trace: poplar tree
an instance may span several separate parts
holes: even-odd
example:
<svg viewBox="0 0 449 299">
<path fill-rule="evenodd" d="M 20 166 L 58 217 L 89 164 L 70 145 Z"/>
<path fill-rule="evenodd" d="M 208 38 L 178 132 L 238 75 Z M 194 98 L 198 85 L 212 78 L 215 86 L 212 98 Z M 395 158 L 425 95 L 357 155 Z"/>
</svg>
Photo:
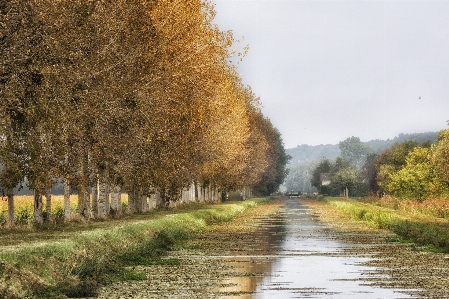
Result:
<svg viewBox="0 0 449 299">
<path fill-rule="evenodd" d="M 116 191 L 126 187 L 130 194 L 129 204 L 131 212 L 143 212 L 146 208 L 146 197 L 157 190 L 167 204 L 178 199 L 181 191 L 196 182 L 214 189 L 228 190 L 278 182 L 283 174 L 275 169 L 282 158 L 280 137 L 261 113 L 257 99 L 249 87 L 243 85 L 235 67 L 230 62 L 234 55 L 243 56 L 231 49 L 234 39 L 231 32 L 223 32 L 212 22 L 215 15 L 213 4 L 207 1 L 159 0 L 152 1 L 134 0 L 103 1 L 67 0 L 55 1 L 47 0 L 35 1 L 13 0 L 0 4 L 2 30 L 0 38 L 2 59 L 0 66 L 0 112 L 1 120 L 0 161 L 2 165 L 1 185 L 9 190 L 10 206 L 9 216 L 14 214 L 12 188 L 27 177 L 30 188 L 35 189 L 35 222 L 42 223 L 42 194 L 47 196 L 47 216 L 51 215 L 51 198 L 48 191 L 58 178 L 64 182 L 66 219 L 70 219 L 69 186 L 78 190 L 78 214 L 83 217 L 107 217 L 110 211 L 108 190 L 114 190 L 114 209 L 118 209 Z M 90 202 L 90 187 L 96 192 Z"/>
</svg>

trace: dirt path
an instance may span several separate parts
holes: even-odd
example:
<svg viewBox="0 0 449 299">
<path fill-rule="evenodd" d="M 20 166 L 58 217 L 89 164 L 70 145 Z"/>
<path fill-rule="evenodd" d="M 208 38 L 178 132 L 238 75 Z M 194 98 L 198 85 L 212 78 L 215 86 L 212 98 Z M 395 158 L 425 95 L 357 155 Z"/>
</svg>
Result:
<svg viewBox="0 0 449 299">
<path fill-rule="evenodd" d="M 367 229 L 365 225 L 338 217 L 332 208 L 322 203 L 313 201 L 301 201 L 306 205 L 300 205 L 308 210 L 307 221 L 301 221 L 302 225 L 317 222 L 318 228 L 295 226 L 294 218 L 285 217 L 286 213 L 293 213 L 285 209 L 285 201 L 279 200 L 255 208 L 230 223 L 225 223 L 189 242 L 184 248 L 171 252 L 166 259 L 178 261 L 178 265 L 158 265 L 147 267 L 136 267 L 134 270 L 144 272 L 149 280 L 122 282 L 107 286 L 100 291 L 99 298 L 240 298 L 290 298 L 290 294 L 294 294 L 295 298 L 347 298 L 345 292 L 356 298 L 449 298 L 449 260 L 446 255 L 414 251 L 412 246 L 390 241 L 395 239 L 394 235 L 384 231 Z M 351 267 L 348 274 L 336 273 L 338 279 L 325 276 L 335 270 L 328 268 L 329 264 L 319 264 L 306 268 L 308 263 L 326 263 L 341 259 Z M 319 242 L 329 240 L 337 244 L 347 244 L 342 247 L 325 247 L 323 252 Z M 331 286 L 323 287 L 317 279 L 306 280 L 314 275 L 324 277 Z M 294 271 L 290 274 L 279 268 L 284 262 L 291 263 Z M 297 210 L 294 215 L 302 218 L 305 210 Z M 299 282 L 293 276 L 304 275 Z M 315 266 L 319 270 L 317 274 L 311 273 Z M 295 234 L 290 231 L 283 231 L 286 226 Z M 402 291 L 396 295 L 396 290 Z"/>
</svg>

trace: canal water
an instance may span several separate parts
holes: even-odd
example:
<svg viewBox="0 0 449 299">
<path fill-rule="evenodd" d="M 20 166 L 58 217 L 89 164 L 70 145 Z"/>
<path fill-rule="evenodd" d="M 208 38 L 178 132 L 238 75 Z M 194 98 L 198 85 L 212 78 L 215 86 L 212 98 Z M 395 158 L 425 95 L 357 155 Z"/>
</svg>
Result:
<svg viewBox="0 0 449 299">
<path fill-rule="evenodd" d="M 371 256 L 375 253 L 354 254 L 358 247 L 370 246 L 365 244 L 350 244 L 337 239 L 336 234 L 329 226 L 319 221 L 317 216 L 313 214 L 313 210 L 302 204 L 297 200 L 289 200 L 279 214 L 271 218 L 261 219 L 260 226 L 264 228 L 256 233 L 261 235 L 255 239 L 264 240 L 263 235 L 269 235 L 270 245 L 263 251 L 258 250 L 256 245 L 251 257 L 241 258 L 241 265 L 258 265 L 256 266 L 243 267 L 242 271 L 249 273 L 255 273 L 262 270 L 262 275 L 251 279 L 241 278 L 236 282 L 234 277 L 229 279 L 235 283 L 235 293 L 240 289 L 253 289 L 252 293 L 233 297 L 234 298 L 250 298 L 255 299 L 284 298 L 413 298 L 402 290 L 391 288 L 381 288 L 370 285 L 369 281 L 384 278 L 371 267 L 363 265 L 374 257 Z M 235 257 L 228 257 L 236 265 Z M 265 263 L 265 271 L 262 269 Z M 260 269 L 250 269 L 255 267 Z"/>
<path fill-rule="evenodd" d="M 154 266 L 137 268 L 136 270 L 146 272 L 148 281 L 123 282 L 102 288 L 98 298 L 225 298 L 229 299 L 318 298 L 361 298 L 366 299 L 395 298 L 415 298 L 400 289 L 378 287 L 374 282 L 384 279 L 388 280 L 383 271 L 367 266 L 367 262 L 374 258 L 376 244 L 370 244 L 345 241 L 341 234 L 328 225 L 318 220 L 318 216 L 298 199 L 289 199 L 277 215 L 261 217 L 254 222 L 249 223 L 250 229 L 240 234 L 231 236 L 220 233 L 206 233 L 189 245 L 187 249 L 171 252 L 167 259 L 178 259 L 181 263 L 177 266 Z"/>
</svg>

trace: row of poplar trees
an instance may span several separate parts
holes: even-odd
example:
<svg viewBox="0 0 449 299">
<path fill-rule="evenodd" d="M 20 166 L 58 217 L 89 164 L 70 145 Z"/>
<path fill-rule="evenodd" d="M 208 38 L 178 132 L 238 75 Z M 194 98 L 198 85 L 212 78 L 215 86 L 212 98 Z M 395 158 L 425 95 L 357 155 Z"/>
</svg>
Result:
<svg viewBox="0 0 449 299">
<path fill-rule="evenodd" d="M 12 189 L 26 179 L 28 187 L 34 191 L 35 222 L 42 222 L 42 198 L 58 179 L 78 191 L 78 214 L 87 217 L 89 188 L 96 181 L 124 188 L 131 194 L 145 194 L 156 188 L 173 200 L 181 189 L 195 182 L 213 184 L 223 190 L 233 190 L 247 186 L 270 192 L 274 191 L 284 178 L 287 159 L 279 133 L 261 113 L 259 102 L 249 87 L 243 85 L 232 61 L 245 53 L 233 50 L 234 39 L 231 32 L 224 32 L 212 23 L 215 15 L 213 3 L 201 0 L 16 0 L 2 1 L 0 5 L 0 158 L 1 165 L 0 185 L 7 190 L 10 214 L 14 207 Z"/>
</svg>

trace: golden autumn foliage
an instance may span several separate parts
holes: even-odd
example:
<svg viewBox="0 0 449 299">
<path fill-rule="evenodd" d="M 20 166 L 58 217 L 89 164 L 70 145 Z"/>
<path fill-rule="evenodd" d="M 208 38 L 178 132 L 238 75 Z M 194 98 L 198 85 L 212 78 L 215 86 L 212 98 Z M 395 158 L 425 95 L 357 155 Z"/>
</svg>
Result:
<svg viewBox="0 0 449 299">
<path fill-rule="evenodd" d="M 94 0 L 15 0 L 0 2 L 0 53 L 2 57 L 0 64 L 0 160 L 2 164 L 1 185 L 9 190 L 27 177 L 29 187 L 42 195 L 60 178 L 77 188 L 79 213 L 86 213 L 89 203 L 88 188 L 97 182 L 124 187 L 133 193 L 145 194 L 155 188 L 175 193 L 195 181 L 212 181 L 216 187 L 226 190 L 255 185 L 274 176 L 266 171 L 280 161 L 272 151 L 279 146 L 279 140 L 271 138 L 276 129 L 262 117 L 256 98 L 249 87 L 244 86 L 234 67 L 229 61 L 233 55 L 241 56 L 245 53 L 234 53 L 230 48 L 235 41 L 231 32 L 223 32 L 212 22 L 215 15 L 213 2 L 197 0 L 120 0 L 116 1 Z"/>
</svg>

